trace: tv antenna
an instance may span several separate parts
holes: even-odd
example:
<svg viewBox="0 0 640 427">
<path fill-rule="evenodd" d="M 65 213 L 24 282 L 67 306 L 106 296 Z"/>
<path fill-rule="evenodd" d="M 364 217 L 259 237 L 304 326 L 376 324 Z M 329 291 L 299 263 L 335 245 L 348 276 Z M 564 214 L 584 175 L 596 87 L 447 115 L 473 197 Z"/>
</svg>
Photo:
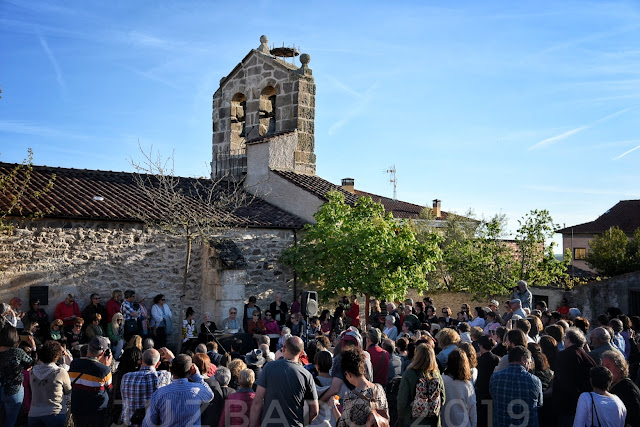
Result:
<svg viewBox="0 0 640 427">
<path fill-rule="evenodd" d="M 389 181 L 389 182 L 393 184 L 393 200 L 397 200 L 397 173 L 395 165 L 393 165 L 384 172 L 387 173 L 391 175 Z"/>
</svg>

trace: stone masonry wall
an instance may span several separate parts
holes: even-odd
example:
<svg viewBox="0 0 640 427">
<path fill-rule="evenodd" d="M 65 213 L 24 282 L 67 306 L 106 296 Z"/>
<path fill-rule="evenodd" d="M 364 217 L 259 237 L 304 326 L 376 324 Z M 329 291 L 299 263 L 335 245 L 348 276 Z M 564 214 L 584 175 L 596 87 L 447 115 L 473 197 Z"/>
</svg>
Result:
<svg viewBox="0 0 640 427">
<path fill-rule="evenodd" d="M 144 229 L 140 224 L 90 221 L 41 220 L 15 229 L 11 235 L 0 235 L 0 301 L 7 302 L 16 295 L 24 301 L 23 310 L 28 310 L 29 286 L 49 286 L 49 306 L 42 306 L 52 317 L 57 304 L 65 299 L 66 293 L 75 293 L 81 310 L 88 304 L 90 293 L 98 293 L 105 305 L 114 289 L 134 289 L 139 297 L 146 297 L 145 303 L 150 310 L 153 297 L 159 293 L 165 294 L 174 317 L 174 330 L 179 331 L 179 301 L 186 247 L 182 240 L 162 234 L 155 230 Z M 196 319 L 199 326 L 204 312 L 210 311 L 218 323 L 225 317 L 231 304 L 236 304 L 241 311 L 243 302 L 251 295 L 257 295 L 259 299 L 272 299 L 273 292 L 281 291 L 287 300 L 292 298 L 292 272 L 278 263 L 279 253 L 293 242 L 293 232 L 285 230 L 237 229 L 225 231 L 225 236 L 235 241 L 247 262 L 247 266 L 239 269 L 228 269 L 213 249 L 206 245 L 193 245 L 190 275 L 188 279 L 185 306 L 192 306 L 196 312 Z M 174 342 L 179 338 L 176 332 Z"/>
<path fill-rule="evenodd" d="M 296 151 L 291 153 L 297 172 L 315 174 L 314 133 L 315 103 L 316 87 L 310 70 L 306 67 L 301 69 L 280 59 L 254 49 L 229 75 L 221 81 L 220 87 L 213 96 L 213 154 L 212 169 L 214 177 L 220 177 L 230 172 L 234 173 L 228 166 L 230 151 L 243 144 L 238 144 L 237 130 L 233 128 L 233 123 L 236 119 L 238 108 L 233 105 L 234 99 L 247 99 L 242 110 L 245 129 L 244 141 L 251 141 L 265 136 L 265 125 L 261 125 L 261 115 L 275 114 L 275 126 L 271 130 L 276 133 L 298 130 Z M 270 91 L 275 90 L 275 101 L 265 95 L 265 90 Z M 270 110 L 275 105 L 275 112 Z"/>
</svg>

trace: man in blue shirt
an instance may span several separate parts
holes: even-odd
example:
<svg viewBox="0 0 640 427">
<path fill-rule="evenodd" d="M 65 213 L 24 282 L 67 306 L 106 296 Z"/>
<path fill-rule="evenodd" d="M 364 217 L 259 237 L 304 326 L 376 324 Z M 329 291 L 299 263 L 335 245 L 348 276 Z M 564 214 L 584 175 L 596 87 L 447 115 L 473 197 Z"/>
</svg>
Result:
<svg viewBox="0 0 640 427">
<path fill-rule="evenodd" d="M 539 425 L 537 408 L 542 406 L 543 400 L 542 385 L 540 379 L 526 371 L 528 367 L 532 366 L 533 362 L 531 354 L 524 346 L 516 346 L 509 351 L 509 364 L 508 368 L 493 374 L 490 381 L 490 391 L 493 402 L 493 427 L 506 427 L 512 425 L 537 427 Z"/>
<path fill-rule="evenodd" d="M 200 409 L 202 403 L 211 401 L 214 396 L 210 388 L 199 373 L 198 368 L 193 364 L 190 356 L 182 354 L 173 359 L 171 369 L 173 379 L 172 383 L 157 390 L 152 397 L 143 422 L 143 427 L 162 426 L 180 427 L 185 426 L 201 426 Z"/>
</svg>

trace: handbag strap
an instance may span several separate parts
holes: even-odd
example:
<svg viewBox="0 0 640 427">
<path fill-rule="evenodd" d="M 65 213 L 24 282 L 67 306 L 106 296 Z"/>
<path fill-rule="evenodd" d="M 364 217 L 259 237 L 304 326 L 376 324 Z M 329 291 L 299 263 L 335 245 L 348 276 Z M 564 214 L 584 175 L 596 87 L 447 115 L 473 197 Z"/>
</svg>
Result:
<svg viewBox="0 0 640 427">
<path fill-rule="evenodd" d="M 377 390 L 374 384 L 373 391 L 373 397 L 371 398 L 366 397 L 365 395 L 358 391 L 354 388 L 352 391 L 358 396 L 364 400 L 370 403 L 371 407 L 372 410 L 377 409 L 376 397 L 377 391 Z M 376 408 L 373 407 L 375 404 Z"/>
<path fill-rule="evenodd" d="M 592 407 L 595 412 L 596 416 L 596 419 L 599 427 L 601 426 L 601 422 L 600 422 L 595 403 L 592 393 L 591 392 L 589 393 L 592 401 Z M 593 421 L 592 419 L 592 423 L 593 425 Z"/>
<path fill-rule="evenodd" d="M 380 357 L 378 362 L 375 367 L 374 372 L 379 371 L 382 366 L 383 366 L 383 362 L 387 359 L 387 363 L 391 360 L 386 358 L 386 356 L 388 353 L 386 350 L 382 349 L 381 357 Z"/>
</svg>

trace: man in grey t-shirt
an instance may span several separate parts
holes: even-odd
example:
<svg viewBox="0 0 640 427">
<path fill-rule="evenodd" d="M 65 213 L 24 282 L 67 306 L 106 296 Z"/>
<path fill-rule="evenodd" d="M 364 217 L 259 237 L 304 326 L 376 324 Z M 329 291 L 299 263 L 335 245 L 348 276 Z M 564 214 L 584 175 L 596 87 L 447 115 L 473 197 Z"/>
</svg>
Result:
<svg viewBox="0 0 640 427">
<path fill-rule="evenodd" d="M 299 362 L 299 357 L 304 348 L 303 341 L 298 337 L 293 336 L 284 342 L 283 351 L 284 358 L 265 365 L 256 383 L 257 387 L 251 410 L 251 426 L 260 426 L 264 427 L 275 426 L 302 426 L 308 424 L 317 416 L 319 409 L 317 393 L 313 377 Z M 304 401 L 307 401 L 309 407 L 308 420 L 304 420 Z"/>
</svg>

